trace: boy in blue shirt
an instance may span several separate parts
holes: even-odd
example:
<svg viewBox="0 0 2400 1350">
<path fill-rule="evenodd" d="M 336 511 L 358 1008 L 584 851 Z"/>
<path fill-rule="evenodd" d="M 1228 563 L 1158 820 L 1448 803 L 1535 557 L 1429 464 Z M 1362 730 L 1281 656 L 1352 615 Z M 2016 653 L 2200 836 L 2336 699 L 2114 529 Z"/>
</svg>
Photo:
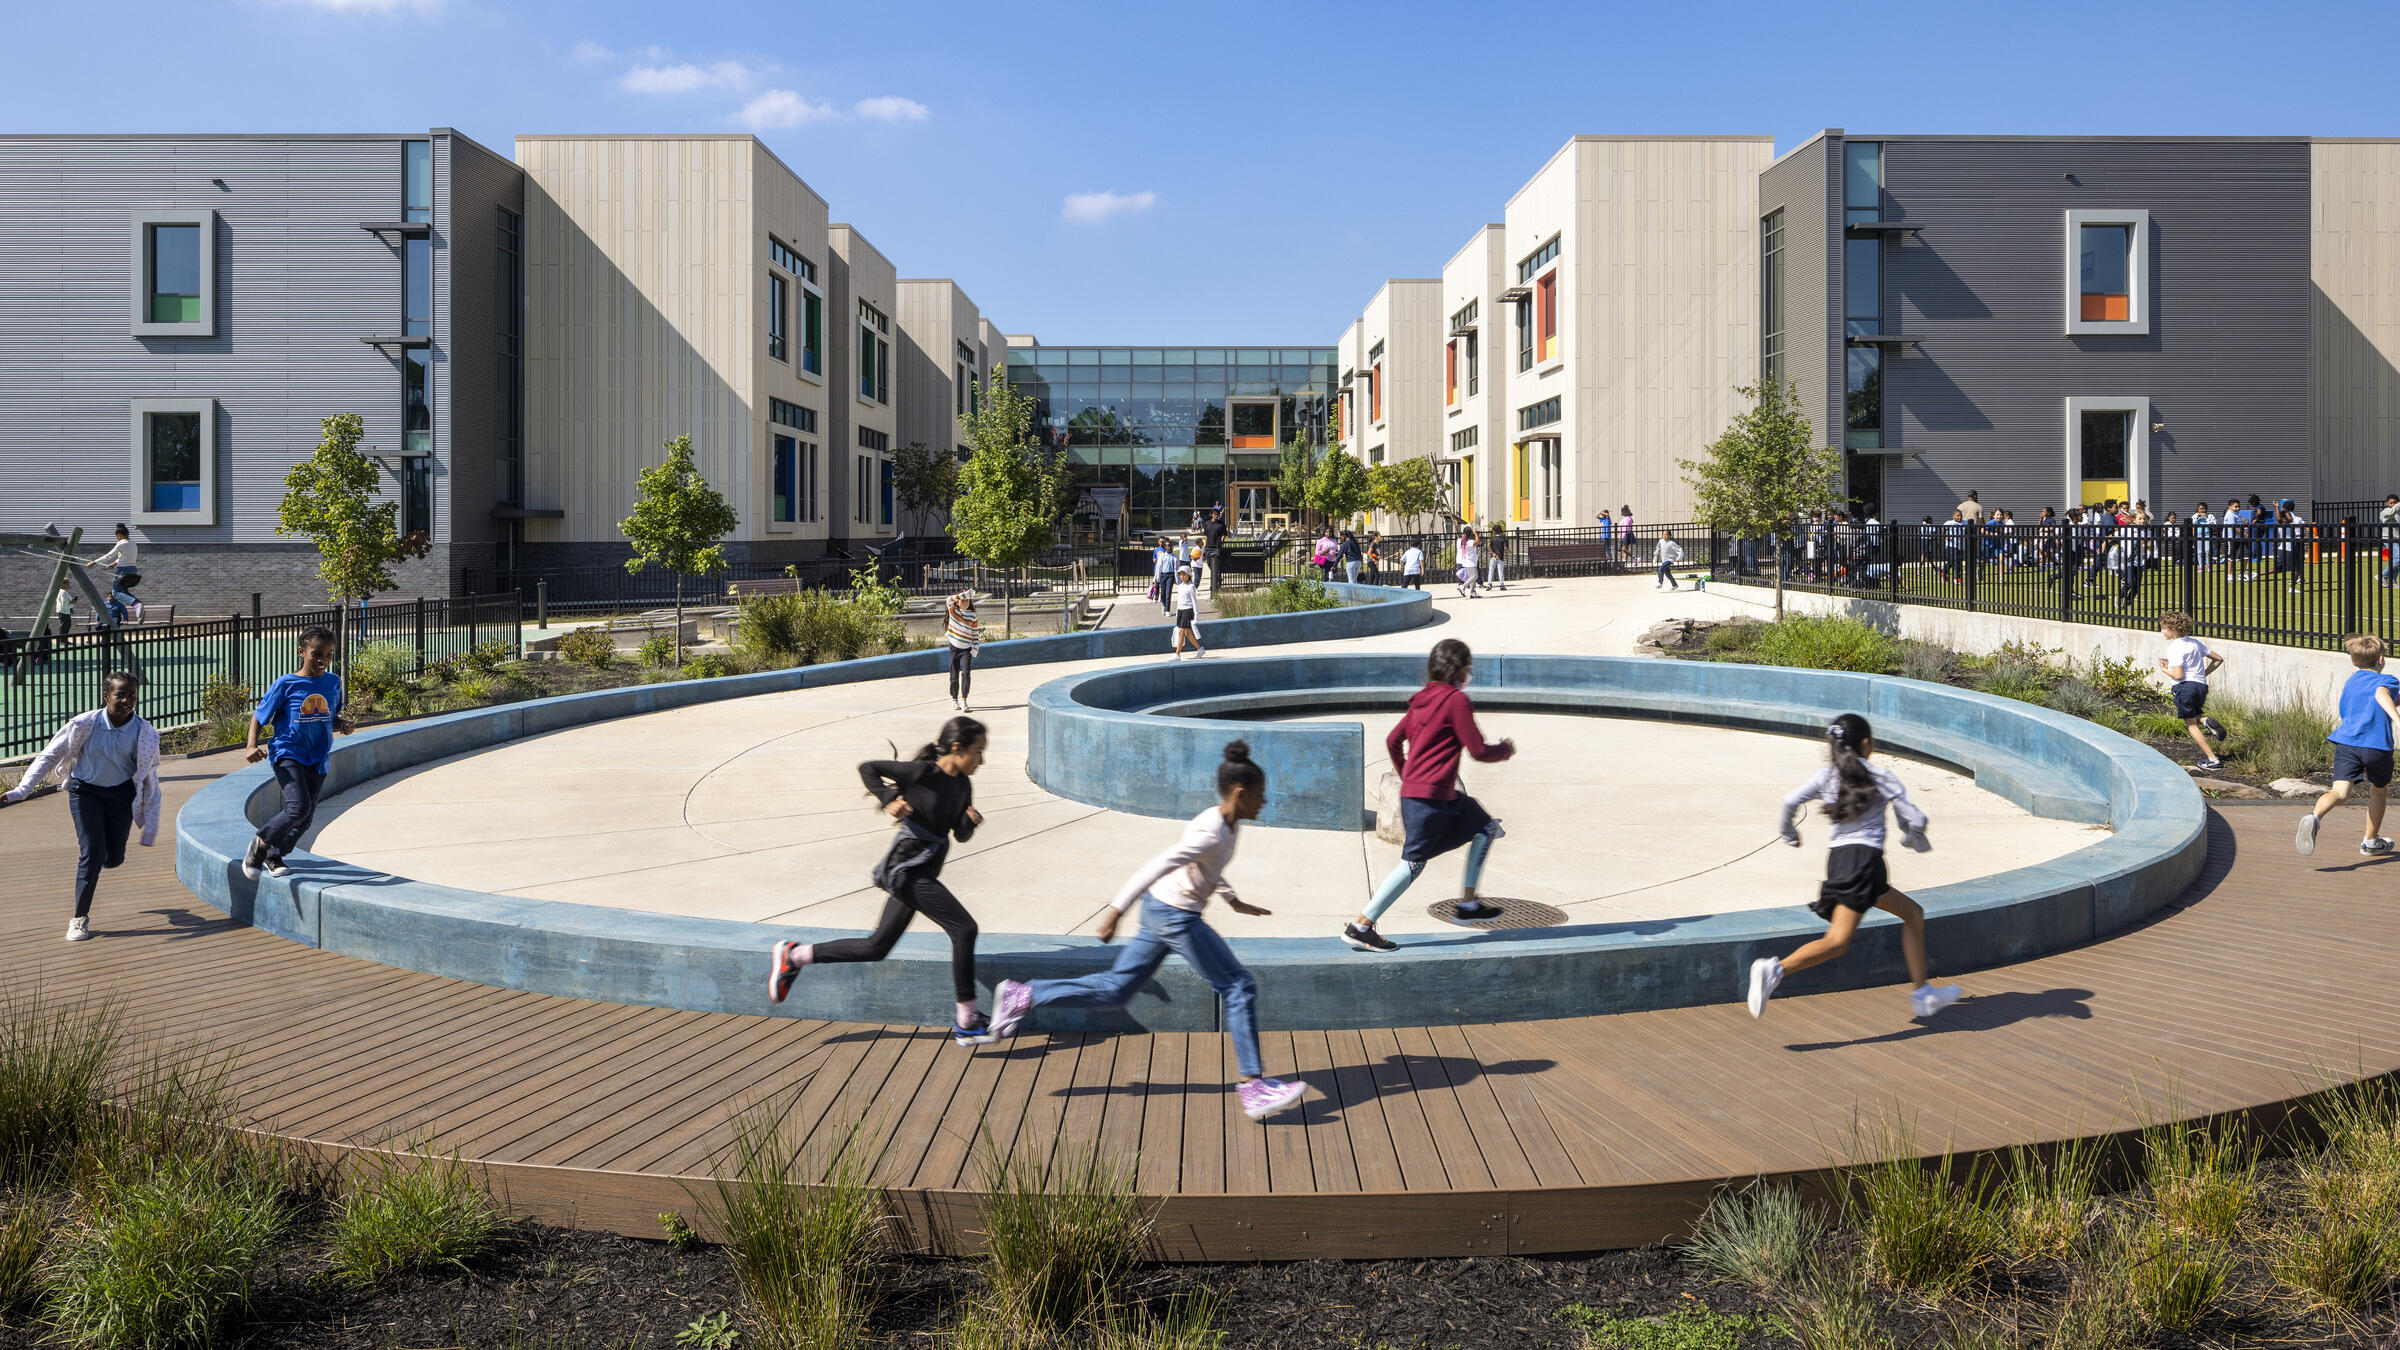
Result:
<svg viewBox="0 0 2400 1350">
<path fill-rule="evenodd" d="M 2343 644 L 2356 668 L 2341 690 L 2338 708 L 2339 722 L 2328 739 L 2334 746 L 2333 783 L 2299 824 L 2294 843 L 2302 855 L 2312 854 L 2321 819 L 2348 797 L 2353 783 L 2363 778 L 2370 786 L 2366 835 L 2359 847 L 2361 855 L 2374 856 L 2391 852 L 2394 841 L 2379 835 L 2394 767 L 2394 725 L 2400 721 L 2400 703 L 2394 702 L 2400 680 L 2384 672 L 2385 644 L 2379 636 L 2365 634 L 2346 637 Z"/>
<path fill-rule="evenodd" d="M 258 831 L 241 864 L 245 876 L 255 881 L 262 871 L 279 878 L 289 874 L 285 858 L 311 823 L 328 767 L 332 735 L 353 732 L 355 725 L 339 717 L 345 701 L 342 677 L 329 671 L 336 642 L 333 631 L 317 625 L 299 634 L 299 672 L 276 679 L 255 709 L 247 740 L 248 763 L 269 759 L 283 797 L 283 808 Z M 269 745 L 258 745 L 259 731 L 274 728 Z"/>
</svg>

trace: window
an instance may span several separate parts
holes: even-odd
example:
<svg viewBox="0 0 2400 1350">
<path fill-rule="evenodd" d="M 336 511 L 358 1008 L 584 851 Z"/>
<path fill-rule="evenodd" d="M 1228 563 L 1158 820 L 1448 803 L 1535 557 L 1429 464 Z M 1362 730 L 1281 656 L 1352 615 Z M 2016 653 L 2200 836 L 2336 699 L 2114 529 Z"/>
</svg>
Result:
<svg viewBox="0 0 2400 1350">
<path fill-rule="evenodd" d="M 1453 433 L 1450 439 L 1450 448 L 1453 455 L 1463 454 L 1474 449 L 1479 444 L 1479 428 L 1470 426 Z"/>
<path fill-rule="evenodd" d="M 2145 499 L 2152 495 L 2149 470 L 2149 399 L 2140 396 L 2116 397 L 2082 396 L 2065 399 L 2066 442 L 2065 485 L 2067 501 L 2084 505 Z"/>
<path fill-rule="evenodd" d="M 819 492 L 819 469 L 818 446 L 803 441 L 798 447 L 796 472 L 798 504 L 797 515 L 800 520 L 813 522 L 822 519 Z"/>
<path fill-rule="evenodd" d="M 132 218 L 132 335 L 142 337 L 213 336 L 215 212 L 139 212 Z"/>
<path fill-rule="evenodd" d="M 862 455 L 855 458 L 853 523 L 864 524 L 868 522 L 868 499 L 871 468 L 873 461 L 871 457 Z"/>
<path fill-rule="evenodd" d="M 860 328 L 859 385 L 860 397 L 879 403 L 889 403 L 889 341 L 878 334 L 888 333 L 888 320 L 880 311 L 865 301 L 859 303 Z"/>
<path fill-rule="evenodd" d="M 893 523 L 894 489 L 894 469 L 891 461 L 885 459 L 878 461 L 880 515 L 878 523 L 883 527 L 890 527 Z"/>
<path fill-rule="evenodd" d="M 771 521 L 779 523 L 793 523 L 797 520 L 798 504 L 798 445 L 795 437 L 776 435 L 773 439 L 773 455 L 771 485 Z"/>
<path fill-rule="evenodd" d="M 1231 449 L 1273 449 L 1278 445 L 1277 406 L 1273 401 L 1232 402 L 1229 406 Z"/>
<path fill-rule="evenodd" d="M 1369 417 L 1370 423 L 1381 423 L 1384 419 L 1381 396 L 1381 370 L 1385 347 L 1384 342 L 1377 342 L 1367 355 L 1370 367 L 1368 374 Z"/>
<path fill-rule="evenodd" d="M 1470 331 L 1465 338 L 1466 392 L 1469 397 L 1476 396 L 1479 388 L 1479 354 L 1478 349 L 1479 333 Z"/>
<path fill-rule="evenodd" d="M 1761 376 L 1765 383 L 1781 384 L 1786 377 L 1784 355 L 1784 306 L 1783 211 L 1779 208 L 1765 216 L 1761 223 L 1762 254 L 1760 278 L 1761 292 Z"/>
<path fill-rule="evenodd" d="M 823 298 L 816 289 L 804 282 L 802 297 L 801 354 L 800 369 L 812 374 L 822 374 Z"/>
<path fill-rule="evenodd" d="M 1385 447 L 1381 446 L 1371 447 L 1368 453 L 1367 460 L 1368 464 L 1380 464 L 1384 461 Z"/>
<path fill-rule="evenodd" d="M 1545 362 L 1557 359 L 1560 355 L 1557 274 L 1554 270 L 1537 279 L 1533 286 L 1539 360 Z"/>
<path fill-rule="evenodd" d="M 1512 447 L 1511 464 L 1514 507 L 1511 513 L 1511 520 L 1522 521 L 1530 519 L 1532 503 L 1531 462 L 1531 443 L 1519 442 Z"/>
<path fill-rule="evenodd" d="M 402 220 L 408 222 L 430 222 L 432 215 L 433 183 L 432 148 L 430 141 L 412 140 L 403 142 L 403 185 Z"/>
<path fill-rule="evenodd" d="M 1845 345 L 1845 449 L 1881 449 L 1885 444 L 1882 376 L 1885 351 L 1877 346 Z M 1843 249 L 1844 338 L 1881 335 L 1881 242 L 1878 238 L 1845 239 Z M 1844 182 L 1845 224 L 1880 221 L 1883 179 L 1882 142 L 1853 141 L 1844 143 Z"/>
<path fill-rule="evenodd" d="M 1453 338 L 1445 347 L 1445 406 L 1454 406 L 1458 402 L 1460 383 L 1460 361 L 1459 340 Z"/>
<path fill-rule="evenodd" d="M 131 404 L 132 497 L 128 523 L 144 525 L 214 525 L 215 404 L 212 399 L 161 399 L 134 399 Z"/>
<path fill-rule="evenodd" d="M 865 428 L 860 428 L 858 434 L 859 446 L 879 454 L 888 452 L 888 435 L 882 431 Z"/>
<path fill-rule="evenodd" d="M 788 362 L 787 336 L 789 312 L 788 281 L 782 276 L 770 273 L 767 280 L 767 354 L 771 359 Z"/>
<path fill-rule="evenodd" d="M 813 263 L 799 255 L 780 240 L 771 235 L 768 238 L 770 262 L 806 283 L 815 283 L 816 275 Z"/>
<path fill-rule="evenodd" d="M 2067 271 L 2066 328 L 2067 335 L 2146 335 L 2148 331 L 2147 276 L 2147 211 L 2074 210 L 2066 212 Z"/>
<path fill-rule="evenodd" d="M 401 506 L 399 530 L 403 536 L 422 533 L 431 536 L 433 520 L 433 461 L 431 455 L 403 455 L 401 462 L 400 502 Z"/>
<path fill-rule="evenodd" d="M 1561 396 L 1555 396 L 1534 404 L 1519 409 L 1518 430 L 1528 430 L 1558 422 L 1561 418 L 1563 401 Z"/>
<path fill-rule="evenodd" d="M 401 374 L 402 451 L 403 455 L 428 455 L 432 453 L 431 378 L 431 354 L 427 348 L 412 348 L 402 351 Z"/>
<path fill-rule="evenodd" d="M 969 391 L 972 387 L 972 378 L 966 366 L 960 365 L 955 368 L 954 381 L 954 399 L 956 416 L 964 416 L 968 413 L 967 404 Z"/>
<path fill-rule="evenodd" d="M 964 342 L 954 344 L 957 369 L 954 390 L 957 415 L 964 416 L 980 408 L 976 371 L 978 360 L 977 353 Z"/>
<path fill-rule="evenodd" d="M 777 398 L 769 398 L 769 421 L 805 432 L 814 432 L 817 428 L 817 418 L 814 410 Z"/>
<path fill-rule="evenodd" d="M 1453 389 L 1452 402 L 1456 401 L 1455 392 L 1461 381 L 1459 367 L 1463 366 L 1463 384 L 1465 397 L 1474 397 L 1478 392 L 1478 333 L 1479 301 L 1471 301 L 1450 317 L 1450 328 L 1454 339 L 1451 345 L 1453 366 L 1450 383 Z"/>
<path fill-rule="evenodd" d="M 432 282 L 431 239 L 424 237 L 408 237 L 402 242 L 402 285 L 403 307 L 401 333 L 406 336 L 431 336 Z"/>
<path fill-rule="evenodd" d="M 1541 507 L 1543 518 L 1557 520 L 1563 515 L 1563 444 L 1555 439 L 1539 443 L 1541 483 Z"/>
<path fill-rule="evenodd" d="M 1518 370 L 1524 371 L 1532 369 L 1535 358 L 1535 345 L 1532 306 L 1529 299 L 1514 306 L 1515 313 L 1514 317 L 1518 346 Z"/>
<path fill-rule="evenodd" d="M 1517 280 L 1521 285 L 1528 282 L 1547 265 L 1559 257 L 1561 236 L 1553 235 L 1543 246 L 1519 262 L 1517 269 Z"/>
</svg>

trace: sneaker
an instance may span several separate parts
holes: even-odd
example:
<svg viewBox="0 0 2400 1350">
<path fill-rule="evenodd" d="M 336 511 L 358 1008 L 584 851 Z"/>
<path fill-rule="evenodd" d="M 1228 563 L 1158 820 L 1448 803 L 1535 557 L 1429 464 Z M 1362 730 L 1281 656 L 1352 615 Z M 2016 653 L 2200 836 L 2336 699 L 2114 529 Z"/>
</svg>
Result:
<svg viewBox="0 0 2400 1350">
<path fill-rule="evenodd" d="M 242 873 L 248 880 L 255 881 L 260 877 L 264 861 L 266 847 L 264 841 L 254 836 L 247 849 L 241 864 Z"/>
<path fill-rule="evenodd" d="M 990 1044 L 1000 1038 L 992 1030 L 993 1024 L 989 1018 L 979 1014 L 973 1022 L 968 1024 L 953 1023 L 952 1032 L 954 1042 L 958 1045 L 968 1047 Z"/>
<path fill-rule="evenodd" d="M 794 980 L 803 968 L 796 960 L 796 951 L 802 944 L 795 940 L 786 939 L 776 943 L 773 949 L 767 991 L 771 1003 L 779 1004 L 784 1001 Z"/>
<path fill-rule="evenodd" d="M 1455 923 L 1470 923 L 1487 921 L 1498 918 L 1503 912 L 1503 907 L 1479 900 L 1462 900 L 1454 906 L 1451 921 Z"/>
<path fill-rule="evenodd" d="M 1262 1121 L 1294 1105 L 1306 1094 L 1305 1084 L 1262 1077 L 1242 1082 L 1236 1090 L 1244 1114 L 1254 1121 Z"/>
<path fill-rule="evenodd" d="M 1930 1017 L 1959 1000 L 1964 991 L 1957 985 L 1933 986 L 1928 985 L 1911 991 L 1911 1002 L 1914 1015 L 1920 1018 Z"/>
<path fill-rule="evenodd" d="M 994 1040 L 1012 1037 L 1032 1008 L 1030 986 L 1024 982 L 1010 980 L 1001 982 L 996 992 L 995 1009 L 991 1019 L 991 1034 Z"/>
<path fill-rule="evenodd" d="M 2294 840 L 2297 851 L 2304 856 L 2313 854 L 2320 821 L 2313 811 L 2303 816 L 2298 824 Z"/>
<path fill-rule="evenodd" d="M 2218 739 L 2224 739 L 2227 734 L 2222 724 L 2214 718 L 2209 716 L 2202 716 L 2201 721 L 2202 730 L 2208 735 Z"/>
<path fill-rule="evenodd" d="M 2195 766 L 2201 771 L 2212 772 L 2220 770 L 2224 767 L 2224 762 L 2219 758 L 2212 757 L 2201 761 Z"/>
<path fill-rule="evenodd" d="M 288 877 L 292 870 L 285 858 L 278 856 L 269 856 L 265 861 L 265 871 L 268 876 L 276 878 Z"/>
<path fill-rule="evenodd" d="M 74 942 L 87 940 L 91 937 L 87 917 L 78 915 L 71 918 L 65 936 L 65 941 Z"/>
<path fill-rule="evenodd" d="M 1200 648 L 1196 647 L 1194 654 L 1195 659 L 1205 659 L 1207 654 L 1204 648 Z"/>
<path fill-rule="evenodd" d="M 1762 1017 L 1767 1002 L 1784 977 L 1779 959 L 1769 957 L 1755 960 L 1751 967 L 1747 1000 L 1749 1011 L 1754 1018 Z"/>
<path fill-rule="evenodd" d="M 1342 940 L 1353 949 L 1361 951 L 1388 952 L 1397 950 L 1397 944 L 1382 936 L 1372 924 L 1364 925 L 1353 922 L 1346 924 L 1342 934 Z"/>
<path fill-rule="evenodd" d="M 2366 856 L 2378 856 L 2391 852 L 2395 846 L 2393 840 L 2385 837 L 2378 836 L 2364 841 L 2359 846 L 2360 854 Z"/>
</svg>

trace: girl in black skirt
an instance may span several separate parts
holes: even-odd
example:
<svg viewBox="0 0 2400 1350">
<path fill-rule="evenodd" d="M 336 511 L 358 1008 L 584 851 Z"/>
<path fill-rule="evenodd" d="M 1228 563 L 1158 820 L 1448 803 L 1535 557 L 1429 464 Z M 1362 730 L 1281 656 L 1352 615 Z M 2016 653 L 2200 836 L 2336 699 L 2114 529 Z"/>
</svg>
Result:
<svg viewBox="0 0 2400 1350">
<path fill-rule="evenodd" d="M 1959 986 L 1929 986 L 1922 907 L 1889 884 L 1884 857 L 1886 803 L 1900 819 L 1903 845 L 1918 853 L 1930 850 L 1926 815 L 1914 805 L 1896 776 L 1868 761 L 1875 748 L 1867 721 L 1856 714 L 1842 714 L 1826 730 L 1831 763 L 1783 800 L 1780 834 L 1794 848 L 1801 844 L 1796 819 L 1808 801 L 1819 802 L 1833 822 L 1826 876 L 1811 910 L 1828 922 L 1827 933 L 1780 961 L 1768 956 L 1752 962 L 1747 1003 L 1753 1017 L 1762 1016 L 1767 1001 L 1786 974 L 1843 956 L 1867 910 L 1881 908 L 1902 919 L 1904 953 L 1912 983 L 1912 1007 L 1916 1017 L 1929 1017 L 1962 996 Z"/>
<path fill-rule="evenodd" d="M 978 924 L 938 879 L 951 839 L 966 842 L 983 819 L 972 803 L 971 777 L 982 765 L 987 743 L 986 727 L 963 714 L 947 720 L 936 738 L 909 761 L 867 761 L 858 767 L 865 787 L 901 826 L 872 879 L 890 895 L 876 928 L 867 936 L 817 944 L 780 940 L 773 948 L 768 992 L 771 1002 L 782 1003 L 800 971 L 816 963 L 874 962 L 884 959 L 917 913 L 932 919 L 950 936 L 956 1009 L 953 1036 L 961 1046 L 990 1043 L 988 1021 L 978 1008 L 974 966 Z"/>
</svg>

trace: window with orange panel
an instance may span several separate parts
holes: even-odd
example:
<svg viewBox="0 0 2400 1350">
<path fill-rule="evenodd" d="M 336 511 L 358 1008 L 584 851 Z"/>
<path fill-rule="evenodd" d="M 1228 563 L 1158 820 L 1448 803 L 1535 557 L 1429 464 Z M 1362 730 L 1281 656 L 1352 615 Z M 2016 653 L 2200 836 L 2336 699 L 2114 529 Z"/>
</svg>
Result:
<svg viewBox="0 0 2400 1350">
<path fill-rule="evenodd" d="M 1537 279 L 1534 284 L 1538 351 L 1540 361 L 1554 360 L 1559 354 L 1557 288 L 1557 273 L 1553 270 Z"/>
<path fill-rule="evenodd" d="M 1446 405 L 1455 405 L 1458 400 L 1458 344 L 1455 339 L 1446 344 L 1445 373 Z"/>
<path fill-rule="evenodd" d="M 2086 321 L 2127 321 L 2130 317 L 2130 288 L 2131 226 L 2126 224 L 2085 224 L 2080 227 L 2081 284 L 2080 289 L 2080 317 Z"/>
</svg>

